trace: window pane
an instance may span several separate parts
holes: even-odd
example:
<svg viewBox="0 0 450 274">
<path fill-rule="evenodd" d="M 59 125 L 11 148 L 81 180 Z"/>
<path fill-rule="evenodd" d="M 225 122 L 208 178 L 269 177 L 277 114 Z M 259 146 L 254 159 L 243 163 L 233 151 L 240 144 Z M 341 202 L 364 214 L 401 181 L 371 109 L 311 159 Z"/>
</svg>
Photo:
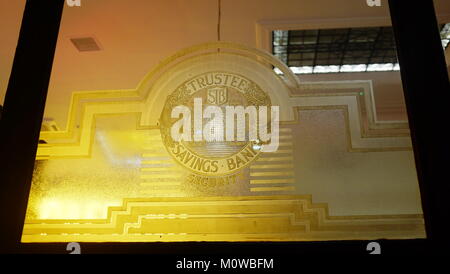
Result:
<svg viewBox="0 0 450 274">
<path fill-rule="evenodd" d="M 217 2 L 208 0 L 184 1 L 164 1 L 82 0 L 82 7 L 65 7 L 51 78 L 41 139 L 38 149 L 22 242 L 123 242 L 226 241 L 315 241 L 361 239 L 408 239 L 425 237 L 420 195 L 397 57 L 387 8 L 370 8 L 363 3 L 343 9 L 341 1 L 329 1 L 326 9 L 316 3 L 305 9 L 302 1 L 237 1 L 222 1 L 221 43 L 217 43 Z M 248 112 L 241 121 L 232 114 L 228 125 L 225 112 L 231 107 L 244 107 Z M 264 108 L 279 107 L 279 130 L 260 130 L 267 125 L 275 127 L 276 112 L 263 116 Z M 277 143 L 275 151 L 262 151 L 273 142 Z M 369 21 L 374 18 L 386 18 L 385 24 Z M 446 22 L 442 22 L 442 38 L 446 39 Z M 204 136 L 224 137 L 210 141 Z M 230 135 L 226 137 L 228 127 L 235 129 Z"/>
</svg>

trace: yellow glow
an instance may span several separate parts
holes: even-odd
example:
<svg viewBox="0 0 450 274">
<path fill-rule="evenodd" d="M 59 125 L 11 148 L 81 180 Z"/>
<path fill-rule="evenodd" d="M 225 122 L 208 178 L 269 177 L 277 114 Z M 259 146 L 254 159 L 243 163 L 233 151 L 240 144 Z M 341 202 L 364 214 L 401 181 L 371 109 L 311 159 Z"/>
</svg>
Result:
<svg viewBox="0 0 450 274">
<path fill-rule="evenodd" d="M 81 200 L 71 200 L 55 199 L 49 198 L 51 199 L 45 199 L 40 203 L 38 213 L 38 218 L 41 219 L 103 219 L 107 218 L 107 207 L 112 206 L 120 205 L 120 202 L 113 203 L 111 202 L 104 202 L 88 200 L 89 199 Z"/>
</svg>

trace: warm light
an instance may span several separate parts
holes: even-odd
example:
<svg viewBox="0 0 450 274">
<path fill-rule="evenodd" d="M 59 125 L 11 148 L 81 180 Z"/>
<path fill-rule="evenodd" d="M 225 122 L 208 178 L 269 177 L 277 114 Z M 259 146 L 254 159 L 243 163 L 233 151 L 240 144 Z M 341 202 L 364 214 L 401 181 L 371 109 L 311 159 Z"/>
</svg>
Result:
<svg viewBox="0 0 450 274">
<path fill-rule="evenodd" d="M 94 201 L 82 200 L 73 201 L 69 200 L 49 199 L 44 199 L 40 204 L 39 208 L 38 219 L 103 219 L 107 218 L 107 208 L 110 206 L 120 205 L 120 203 L 110 203 Z"/>
</svg>

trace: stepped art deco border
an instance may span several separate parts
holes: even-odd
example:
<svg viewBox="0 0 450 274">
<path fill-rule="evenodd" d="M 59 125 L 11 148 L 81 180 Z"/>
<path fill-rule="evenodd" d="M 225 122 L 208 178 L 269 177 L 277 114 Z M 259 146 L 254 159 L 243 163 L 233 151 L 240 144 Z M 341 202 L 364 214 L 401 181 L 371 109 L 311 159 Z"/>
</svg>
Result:
<svg viewBox="0 0 450 274">
<path fill-rule="evenodd" d="M 385 215 L 329 216 L 327 204 L 313 204 L 311 195 L 283 195 L 274 196 L 222 197 L 125 199 L 121 207 L 109 207 L 107 219 L 97 220 L 45 220 L 33 221 L 25 224 L 22 238 L 22 242 L 68 242 L 72 241 L 89 242 L 119 241 L 128 242 L 159 241 L 165 242 L 184 241 L 299 241 L 322 240 L 362 240 L 382 238 L 392 239 L 413 238 L 424 238 L 425 234 L 423 217 L 419 214 Z"/>
</svg>

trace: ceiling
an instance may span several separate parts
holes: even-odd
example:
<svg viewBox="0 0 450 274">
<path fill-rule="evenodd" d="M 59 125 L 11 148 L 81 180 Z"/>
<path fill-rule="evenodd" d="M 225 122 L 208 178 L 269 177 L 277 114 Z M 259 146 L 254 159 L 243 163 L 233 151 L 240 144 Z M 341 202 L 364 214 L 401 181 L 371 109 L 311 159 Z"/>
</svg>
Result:
<svg viewBox="0 0 450 274">
<path fill-rule="evenodd" d="M 373 64 L 396 63 L 397 59 L 392 27 L 372 27 L 366 28 L 327 29 L 286 31 L 278 31 L 274 33 L 274 52 L 278 56 L 290 66 L 339 66 L 347 64 Z M 283 34 L 281 39 L 277 39 L 278 32 Z"/>
<path fill-rule="evenodd" d="M 212 0 L 81 0 L 82 7 L 65 7 L 60 31 L 46 107 L 45 116 L 54 118 L 61 129 L 65 126 L 71 92 L 79 90 L 124 89 L 135 88 L 144 75 L 154 66 L 166 57 L 187 46 L 217 39 L 217 1 Z M 368 7 L 364 0 L 348 0 L 344 1 L 326 0 L 222 0 L 222 8 L 221 39 L 245 44 L 256 47 L 256 23 L 261 21 L 312 20 L 338 20 L 342 18 L 377 18 L 390 16 L 386 1 L 382 1 L 382 7 Z M 0 0 L 0 17 L 3 21 L 0 25 L 0 103 L 3 102 L 17 40 L 25 0 Z M 70 39 L 89 36 L 95 37 L 101 47 L 101 51 L 83 52 L 77 51 Z M 435 4 L 438 15 L 450 16 L 450 0 L 436 0 Z"/>
</svg>

